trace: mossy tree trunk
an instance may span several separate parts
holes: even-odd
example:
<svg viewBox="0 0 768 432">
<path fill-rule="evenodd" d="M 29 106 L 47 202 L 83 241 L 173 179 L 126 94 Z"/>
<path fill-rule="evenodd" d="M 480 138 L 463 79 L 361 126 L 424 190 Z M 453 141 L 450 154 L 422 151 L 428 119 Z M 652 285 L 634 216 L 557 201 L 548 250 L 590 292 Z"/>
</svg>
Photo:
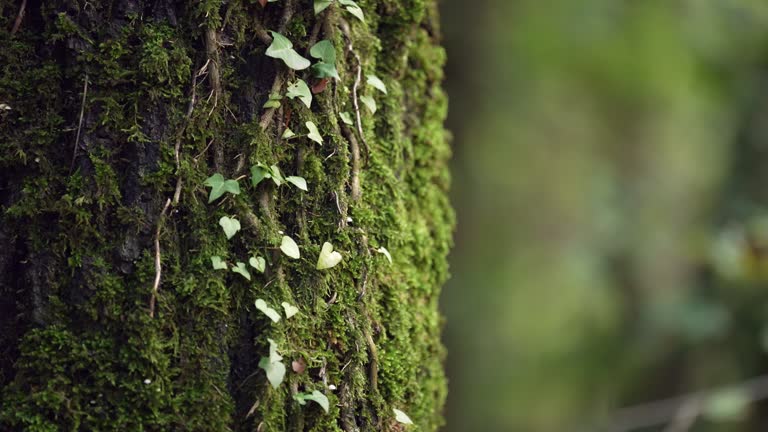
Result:
<svg viewBox="0 0 768 432">
<path fill-rule="evenodd" d="M 316 16 L 311 0 L 235 1 L 78 1 L 0 0 L 0 361 L 0 429 L 14 431 L 246 431 L 402 430 L 391 409 L 405 410 L 423 432 L 434 430 L 442 423 L 440 411 L 446 394 L 437 299 L 447 273 L 446 259 L 454 218 L 447 199 L 449 150 L 442 124 L 447 108 L 441 86 L 444 52 L 440 47 L 435 0 L 358 0 L 366 21 L 360 21 L 336 3 Z M 283 99 L 280 108 L 262 109 L 271 92 L 282 93 L 298 78 L 317 84 L 310 71 L 293 71 L 264 53 L 272 38 L 266 29 L 282 32 L 306 58 L 313 43 L 328 38 L 336 48 L 339 78 L 315 96 L 310 110 L 297 99 Z M 259 162 L 278 166 L 285 174 L 305 177 L 309 191 L 265 181 L 252 187 L 248 169 Z M 288 370 L 282 385 L 272 389 L 258 363 L 269 351 L 268 339 L 274 340 Z M 251 271 L 251 282 L 235 272 L 212 269 L 211 256 L 219 256 L 231 266 L 257 255 L 266 258 L 266 272 Z M 240 195 L 228 194 L 209 204 L 204 180 L 215 173 L 240 181 Z M 278 310 L 282 301 L 298 306 L 299 314 L 275 323 L 253 306 L 259 297 Z M 315 270 L 322 243 L 331 242 L 344 258 L 335 268 Z M 329 414 L 316 404 L 299 405 L 292 396 L 317 390 L 330 398 Z M 299 243 L 301 259 L 290 259 L 278 249 L 284 232 Z M 218 222 L 223 215 L 240 220 L 242 229 L 228 241 Z M 321 146 L 305 137 L 307 120 L 317 124 L 324 142 Z M 386 95 L 365 84 L 368 73 L 378 75 L 389 87 Z M 372 96 L 379 106 L 374 115 L 359 101 Z M 298 135 L 290 140 L 281 138 L 288 127 Z M 341 112 L 351 113 L 352 126 L 340 119 Z M 378 249 L 383 247 L 392 253 L 392 265 Z"/>
</svg>

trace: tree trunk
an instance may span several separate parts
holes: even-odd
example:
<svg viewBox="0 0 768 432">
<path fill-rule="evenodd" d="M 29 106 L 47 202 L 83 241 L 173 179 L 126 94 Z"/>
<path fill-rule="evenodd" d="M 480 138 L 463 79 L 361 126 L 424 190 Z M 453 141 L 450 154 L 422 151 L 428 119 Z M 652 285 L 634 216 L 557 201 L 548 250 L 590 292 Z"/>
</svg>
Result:
<svg viewBox="0 0 768 432">
<path fill-rule="evenodd" d="M 311 0 L 243 1 L 78 1 L 0 0 L 0 317 L 0 430 L 21 431 L 246 431 L 338 431 L 403 430 L 392 409 L 404 410 L 423 432 L 435 430 L 443 423 L 440 412 L 446 393 L 437 300 L 446 276 L 453 217 L 447 198 L 449 146 L 442 126 L 447 102 L 441 87 L 444 52 L 440 46 L 435 0 L 358 0 L 364 23 L 336 2 L 316 16 Z M 282 98 L 280 108 L 262 108 L 271 93 L 285 94 L 287 87 L 301 77 L 311 86 L 322 83 L 308 70 L 294 71 L 264 53 L 273 38 L 267 29 L 284 34 L 304 58 L 316 41 L 327 39 L 335 46 L 339 80 L 331 80 L 308 108 L 297 99 Z M 277 166 L 284 174 L 306 178 L 308 191 L 267 179 L 253 186 L 249 169 L 258 163 Z M 287 370 L 284 381 L 273 389 L 258 363 L 269 356 L 271 338 Z M 210 203 L 206 179 L 217 173 L 239 182 L 240 194 L 228 193 Z M 323 243 L 330 242 L 343 258 L 335 268 L 315 269 Z M 249 266 L 250 280 L 229 270 L 257 255 L 267 259 L 264 274 Z M 296 399 L 317 390 L 331 400 L 328 414 L 314 401 L 302 406 Z M 291 259 L 279 249 L 284 234 L 299 244 L 301 259 Z M 239 220 L 243 228 L 229 240 L 218 223 L 225 216 Z M 283 317 L 276 323 L 253 305 L 260 298 Z M 307 120 L 317 125 L 324 144 L 307 139 Z M 372 73 L 385 81 L 386 95 L 365 82 Z M 297 315 L 286 318 L 281 302 L 299 307 Z M 373 97 L 379 108 L 373 115 L 361 101 Z M 227 271 L 211 267 L 213 255 L 227 263 Z M 297 137 L 282 138 L 289 127 Z"/>
</svg>

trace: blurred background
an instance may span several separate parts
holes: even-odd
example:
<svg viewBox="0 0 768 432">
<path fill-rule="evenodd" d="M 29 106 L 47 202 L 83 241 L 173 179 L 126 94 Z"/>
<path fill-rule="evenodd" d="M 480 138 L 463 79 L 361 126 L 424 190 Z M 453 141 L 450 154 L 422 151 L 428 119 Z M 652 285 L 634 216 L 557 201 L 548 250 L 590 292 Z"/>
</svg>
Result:
<svg viewBox="0 0 768 432">
<path fill-rule="evenodd" d="M 443 31 L 449 58 L 446 83 L 451 102 L 448 126 L 454 134 L 453 201 L 459 220 L 450 281 L 442 297 L 450 383 L 446 432 L 715 431 L 721 432 L 768 431 L 768 243 L 768 2 L 763 0 L 442 0 Z"/>
</svg>

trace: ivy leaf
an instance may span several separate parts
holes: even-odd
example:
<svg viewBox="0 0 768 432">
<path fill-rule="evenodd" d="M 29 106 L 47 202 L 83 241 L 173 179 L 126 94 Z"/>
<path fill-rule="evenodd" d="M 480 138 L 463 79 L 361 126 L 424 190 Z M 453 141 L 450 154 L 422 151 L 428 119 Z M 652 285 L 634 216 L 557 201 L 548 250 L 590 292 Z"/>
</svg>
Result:
<svg viewBox="0 0 768 432">
<path fill-rule="evenodd" d="M 264 258 L 262 257 L 251 257 L 249 260 L 249 264 L 258 271 L 262 273 L 264 273 L 266 264 Z"/>
<path fill-rule="evenodd" d="M 219 256 L 212 256 L 210 257 L 212 264 L 212 266 L 214 270 L 219 270 L 223 269 L 226 270 L 227 266 L 226 262 L 222 260 Z"/>
<path fill-rule="evenodd" d="M 290 305 L 290 304 L 286 302 L 282 302 L 281 304 L 285 312 L 285 314 L 286 318 L 290 318 L 296 314 L 299 310 L 296 306 Z"/>
<path fill-rule="evenodd" d="M 281 102 L 278 100 L 273 99 L 269 99 L 268 101 L 263 104 L 263 108 L 278 108 L 281 106 Z"/>
<path fill-rule="evenodd" d="M 219 221 L 219 225 L 223 228 L 224 232 L 227 237 L 227 239 L 231 239 L 241 228 L 241 226 L 238 220 L 234 218 L 230 218 L 224 215 Z"/>
<path fill-rule="evenodd" d="M 375 251 L 382 254 L 386 257 L 390 264 L 392 264 L 392 259 L 391 255 L 387 249 L 383 247 L 380 247 Z"/>
<path fill-rule="evenodd" d="M 412 421 L 407 414 L 402 411 L 398 409 L 393 409 L 395 416 L 396 421 L 403 424 L 407 424 L 412 425 L 413 423 Z"/>
<path fill-rule="evenodd" d="M 245 263 L 241 262 L 237 262 L 236 264 L 237 265 L 232 267 L 232 271 L 241 275 L 250 281 L 251 280 L 251 276 L 246 267 Z"/>
<path fill-rule="evenodd" d="M 286 95 L 289 98 L 293 99 L 297 97 L 309 108 L 310 108 L 312 100 L 312 95 L 310 90 L 306 83 L 303 80 L 299 79 L 296 82 L 288 87 Z"/>
<path fill-rule="evenodd" d="M 286 128 L 282 135 L 283 140 L 284 139 L 288 139 L 292 138 L 296 136 L 295 134 L 290 128 Z"/>
<path fill-rule="evenodd" d="M 338 252 L 333 250 L 333 246 L 330 242 L 325 242 L 322 247 L 317 263 L 316 268 L 319 270 L 328 269 L 333 267 L 337 265 L 342 259 L 342 255 Z"/>
<path fill-rule="evenodd" d="M 304 191 L 308 191 L 307 183 L 305 179 L 303 177 L 297 176 L 290 176 L 285 178 L 285 180 L 293 184 L 300 189 Z"/>
<path fill-rule="evenodd" d="M 315 0 L 314 3 L 314 10 L 315 14 L 318 14 L 324 10 L 332 4 L 333 0 Z"/>
<path fill-rule="evenodd" d="M 312 122 L 308 120 L 305 124 L 309 132 L 310 133 L 306 136 L 310 139 L 320 144 L 321 145 L 323 144 L 323 140 L 316 125 Z"/>
<path fill-rule="evenodd" d="M 211 187 L 211 189 L 208 202 L 210 203 L 221 197 L 224 193 L 228 192 L 234 195 L 240 194 L 239 183 L 235 180 L 225 180 L 221 174 L 217 173 L 206 179 L 203 185 Z"/>
<path fill-rule="evenodd" d="M 367 84 L 368 84 L 377 89 L 385 94 L 387 94 L 387 88 L 383 81 L 376 76 L 374 75 L 367 75 Z"/>
<path fill-rule="evenodd" d="M 336 55 L 335 48 L 331 42 L 327 39 L 318 42 L 310 48 L 310 55 L 314 58 L 321 60 L 323 62 L 328 63 L 335 64 L 336 60 Z"/>
<path fill-rule="evenodd" d="M 320 60 L 321 61 L 311 67 L 318 78 L 332 78 L 340 79 L 336 67 L 336 53 L 335 48 L 329 40 L 322 40 L 311 47 L 310 54 L 312 57 Z"/>
<path fill-rule="evenodd" d="M 365 21 L 362 9 L 357 5 L 355 1 L 351 0 L 338 0 L 341 5 L 345 6 L 346 10 L 356 17 L 363 23 Z"/>
<path fill-rule="evenodd" d="M 268 380 L 274 389 L 277 389 L 283 381 L 285 374 L 286 370 L 284 364 L 280 361 L 272 363 L 268 357 L 262 357 L 259 363 L 259 367 L 265 371 Z"/>
<path fill-rule="evenodd" d="M 283 177 L 279 169 L 276 165 L 271 165 L 270 168 L 270 174 L 273 181 L 279 188 L 283 182 L 284 184 L 286 180 Z"/>
<path fill-rule="evenodd" d="M 294 399 L 301 405 L 305 405 L 307 400 L 314 401 L 322 407 L 327 414 L 329 410 L 329 401 L 327 397 L 322 393 L 315 389 L 311 394 L 303 393 L 298 393 L 294 395 Z"/>
<path fill-rule="evenodd" d="M 377 105 L 375 101 L 372 97 L 368 96 L 361 96 L 360 99 L 366 106 L 371 112 L 373 114 L 375 114 L 377 110 Z"/>
<path fill-rule="evenodd" d="M 277 349 L 277 345 L 275 341 L 269 338 L 267 339 L 270 345 L 269 350 L 269 360 L 272 364 L 273 363 L 279 362 L 283 360 L 282 356 L 278 354 Z"/>
<path fill-rule="evenodd" d="M 274 323 L 279 322 L 281 318 L 278 312 L 272 308 L 268 306 L 266 302 L 261 299 L 257 299 L 254 304 L 256 308 L 262 312 L 270 318 Z"/>
<path fill-rule="evenodd" d="M 342 122 L 348 125 L 352 125 L 354 124 L 351 116 L 348 112 L 341 112 L 340 111 L 339 116 L 341 118 Z"/>
<path fill-rule="evenodd" d="M 251 167 L 251 171 L 252 177 L 251 176 L 252 185 L 255 187 L 265 178 L 271 177 L 267 168 L 264 167 L 260 165 L 255 165 Z"/>
<path fill-rule="evenodd" d="M 302 70 L 308 68 L 311 64 L 311 62 L 297 53 L 293 48 L 293 46 L 289 39 L 288 39 L 279 33 L 272 31 L 270 31 L 273 37 L 273 41 L 267 49 L 265 53 L 267 56 L 283 60 L 288 67 L 295 70 Z"/>
<path fill-rule="evenodd" d="M 287 236 L 283 236 L 280 248 L 283 253 L 289 257 L 295 259 L 300 259 L 300 252 L 297 244 L 291 237 Z"/>
</svg>

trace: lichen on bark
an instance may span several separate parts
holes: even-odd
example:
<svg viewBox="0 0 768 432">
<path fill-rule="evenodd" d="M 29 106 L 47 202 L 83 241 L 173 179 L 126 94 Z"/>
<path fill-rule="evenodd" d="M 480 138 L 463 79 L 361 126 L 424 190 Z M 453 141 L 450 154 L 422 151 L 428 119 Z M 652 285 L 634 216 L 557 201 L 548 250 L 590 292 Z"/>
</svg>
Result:
<svg viewBox="0 0 768 432">
<path fill-rule="evenodd" d="M 391 408 L 405 410 L 422 430 L 435 430 L 443 423 L 440 412 L 446 393 L 437 299 L 448 272 L 446 261 L 454 220 L 447 198 L 449 147 L 443 125 L 447 101 L 441 88 L 443 59 L 435 1 L 360 0 L 364 24 L 335 4 L 316 17 L 310 0 L 282 0 L 265 6 L 249 1 L 27 1 L 19 30 L 13 31 L 21 2 L 0 1 L 0 102 L 11 108 L 0 111 L 0 348 L 0 429 L 32 431 L 86 430 L 299 431 L 400 430 Z M 311 109 L 285 98 L 274 112 L 261 107 L 275 88 L 284 94 L 286 84 L 300 77 L 312 83 L 310 73 L 292 71 L 265 55 L 267 29 L 281 31 L 305 57 L 312 43 L 326 38 L 335 44 L 340 78 L 316 96 Z M 254 188 L 241 179 L 242 194 L 208 203 L 204 180 L 216 171 L 227 178 L 242 178 L 257 161 L 279 166 L 285 173 L 306 177 L 309 192 L 263 182 Z M 257 363 L 268 351 L 267 338 L 275 341 L 290 368 L 284 384 L 271 389 Z M 259 254 L 267 259 L 267 271 L 248 281 L 233 272 L 212 271 L 209 257 L 216 255 L 232 263 Z M 362 77 L 357 93 L 376 97 L 379 109 L 374 116 L 360 106 L 361 128 L 342 123 L 339 112 L 355 112 L 352 87 L 359 72 Z M 257 297 L 276 307 L 284 300 L 299 307 L 299 315 L 273 323 L 252 306 Z M 339 265 L 323 272 L 314 268 L 321 245 L 328 240 L 345 257 Z M 281 140 L 285 127 L 302 132 L 306 120 L 316 123 L 325 139 L 322 146 L 303 137 Z M 331 401 L 329 414 L 314 404 L 299 406 L 293 394 L 321 390 Z M 284 232 L 301 246 L 302 260 L 290 260 L 276 249 Z M 217 222 L 224 215 L 240 219 L 243 230 L 228 242 Z M 149 312 L 158 255 L 162 269 L 154 317 Z M 366 74 L 376 74 L 389 86 L 386 96 L 365 85 Z M 302 374 L 290 370 L 293 360 L 307 364 Z M 392 252 L 393 264 L 375 250 L 381 246 Z"/>
</svg>

